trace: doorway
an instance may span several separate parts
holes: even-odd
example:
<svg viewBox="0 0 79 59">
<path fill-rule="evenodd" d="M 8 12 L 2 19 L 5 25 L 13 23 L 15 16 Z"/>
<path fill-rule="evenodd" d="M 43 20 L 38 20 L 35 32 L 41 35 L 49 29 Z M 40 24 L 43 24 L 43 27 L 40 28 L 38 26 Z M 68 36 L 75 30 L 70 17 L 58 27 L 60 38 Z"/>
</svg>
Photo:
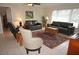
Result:
<svg viewBox="0 0 79 59">
<path fill-rule="evenodd" d="M 8 29 L 7 23 L 10 22 L 12 22 L 11 9 L 12 8 L 6 7 L 0 7 L 0 12 L 2 20 L 3 32 L 7 31 Z"/>
<path fill-rule="evenodd" d="M 3 31 L 4 31 L 8 30 L 7 23 L 7 15 L 5 15 L 7 14 L 3 15 L 3 22 L 2 20 L 3 27 Z"/>
</svg>

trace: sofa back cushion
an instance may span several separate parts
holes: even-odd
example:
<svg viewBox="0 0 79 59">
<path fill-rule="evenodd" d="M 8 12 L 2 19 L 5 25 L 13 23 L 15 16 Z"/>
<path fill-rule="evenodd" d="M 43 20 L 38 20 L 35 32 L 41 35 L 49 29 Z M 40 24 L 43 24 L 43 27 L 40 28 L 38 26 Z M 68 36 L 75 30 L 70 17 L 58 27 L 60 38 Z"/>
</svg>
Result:
<svg viewBox="0 0 79 59">
<path fill-rule="evenodd" d="M 30 21 L 26 21 L 25 24 L 28 25 L 32 25 L 32 22 Z"/>
<path fill-rule="evenodd" d="M 52 25 L 57 26 L 61 25 L 60 24 L 59 22 L 53 22 Z"/>
<path fill-rule="evenodd" d="M 39 23 L 35 20 L 29 20 L 25 22 L 24 26 L 29 26 L 32 25 L 30 26 L 35 25 L 41 25 L 41 23 Z"/>
<path fill-rule="evenodd" d="M 52 25 L 61 27 L 65 27 L 66 28 L 70 26 L 73 26 L 73 23 L 63 22 L 58 22 L 54 21 L 52 24 Z"/>
<path fill-rule="evenodd" d="M 36 20 L 29 20 L 24 23 L 27 25 L 33 25 L 37 23 Z"/>
</svg>

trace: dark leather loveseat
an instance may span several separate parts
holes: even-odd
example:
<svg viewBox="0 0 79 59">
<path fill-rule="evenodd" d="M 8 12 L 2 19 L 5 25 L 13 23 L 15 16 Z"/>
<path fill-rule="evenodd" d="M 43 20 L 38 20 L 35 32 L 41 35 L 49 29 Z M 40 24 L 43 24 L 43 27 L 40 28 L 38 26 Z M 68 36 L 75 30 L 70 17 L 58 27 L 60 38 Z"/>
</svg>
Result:
<svg viewBox="0 0 79 59">
<path fill-rule="evenodd" d="M 16 32 L 17 34 L 19 30 L 18 26 L 16 29 L 15 26 L 10 22 L 8 22 L 7 25 L 10 30 L 16 39 Z"/>
<path fill-rule="evenodd" d="M 54 27 L 58 28 L 59 32 L 67 35 L 71 35 L 75 33 L 74 32 L 75 27 L 73 27 L 73 23 L 63 22 L 61 22 L 53 21 L 53 23 L 48 25 L 50 27 Z"/>
<path fill-rule="evenodd" d="M 25 21 L 24 27 L 25 29 L 34 30 L 41 29 L 42 28 L 42 24 L 37 22 L 36 20 L 27 20 L 29 21 Z"/>
</svg>

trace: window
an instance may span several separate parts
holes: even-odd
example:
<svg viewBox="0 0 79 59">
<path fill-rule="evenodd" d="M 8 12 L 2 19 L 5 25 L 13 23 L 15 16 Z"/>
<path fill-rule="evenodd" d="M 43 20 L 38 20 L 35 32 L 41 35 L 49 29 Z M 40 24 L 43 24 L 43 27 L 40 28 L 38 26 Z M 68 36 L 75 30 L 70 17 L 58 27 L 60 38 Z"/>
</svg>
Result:
<svg viewBox="0 0 79 59">
<path fill-rule="evenodd" d="M 79 20 L 78 22 L 79 18 L 79 9 L 71 9 L 67 10 L 56 10 L 52 12 L 52 21 L 56 21 L 67 22 L 72 22 L 75 27 L 78 28 L 78 26 Z"/>
<path fill-rule="evenodd" d="M 69 20 L 68 21 L 69 18 L 70 10 L 56 10 L 58 11 L 54 11 L 52 15 L 52 21 L 57 21 L 68 22 Z"/>
<path fill-rule="evenodd" d="M 71 14 L 71 18 L 70 22 L 74 23 L 74 25 L 77 29 L 78 28 L 79 18 L 79 9 L 73 9 Z"/>
</svg>

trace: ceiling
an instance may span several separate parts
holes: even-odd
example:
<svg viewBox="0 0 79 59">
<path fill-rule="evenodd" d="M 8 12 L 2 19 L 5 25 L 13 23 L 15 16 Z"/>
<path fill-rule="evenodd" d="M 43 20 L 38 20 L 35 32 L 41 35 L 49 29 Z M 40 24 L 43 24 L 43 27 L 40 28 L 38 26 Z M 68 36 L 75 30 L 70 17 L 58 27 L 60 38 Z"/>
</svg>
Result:
<svg viewBox="0 0 79 59">
<path fill-rule="evenodd" d="M 45 6 L 43 7 L 47 6 L 48 7 L 53 6 L 51 7 L 58 6 L 75 6 L 73 5 L 78 6 L 79 6 L 79 3 L 41 3 L 41 6 Z"/>
<path fill-rule="evenodd" d="M 49 7 L 55 8 L 58 7 L 56 8 L 62 7 L 75 8 L 77 8 L 78 7 L 79 9 L 79 3 L 40 3 L 40 5 L 34 5 L 38 7 L 38 6 L 46 8 Z M 23 6 L 27 3 L 2 3 L 2 4 L 15 5 L 15 6 L 18 5 L 23 5 Z M 1 4 L 1 3 L 0 2 L 0 4 Z"/>
<path fill-rule="evenodd" d="M 51 8 L 49 7 L 54 8 L 60 8 L 58 7 L 66 8 L 64 7 L 71 8 L 79 8 L 79 3 L 40 3 L 40 5 L 33 5 L 35 6 L 39 7 L 38 6 L 46 8 Z"/>
</svg>

